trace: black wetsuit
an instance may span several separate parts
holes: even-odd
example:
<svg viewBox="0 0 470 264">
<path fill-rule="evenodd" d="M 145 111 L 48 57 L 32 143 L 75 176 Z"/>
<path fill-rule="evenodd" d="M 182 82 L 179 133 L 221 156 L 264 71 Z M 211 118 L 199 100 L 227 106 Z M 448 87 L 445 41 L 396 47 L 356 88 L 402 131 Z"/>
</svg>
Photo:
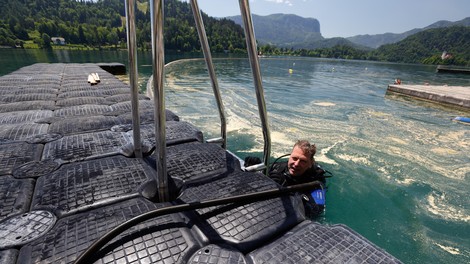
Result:
<svg viewBox="0 0 470 264">
<path fill-rule="evenodd" d="M 287 162 L 274 163 L 269 172 L 269 177 L 279 184 L 283 186 L 288 186 L 310 182 L 315 181 L 320 181 L 322 184 L 321 188 L 325 188 L 325 172 L 322 168 L 315 164 L 310 168 L 302 175 L 293 177 L 289 172 Z M 324 205 L 317 205 L 311 194 L 310 190 L 309 192 L 302 193 L 302 199 L 304 203 L 305 212 L 308 217 L 314 217 L 320 214 L 324 210 Z"/>
</svg>

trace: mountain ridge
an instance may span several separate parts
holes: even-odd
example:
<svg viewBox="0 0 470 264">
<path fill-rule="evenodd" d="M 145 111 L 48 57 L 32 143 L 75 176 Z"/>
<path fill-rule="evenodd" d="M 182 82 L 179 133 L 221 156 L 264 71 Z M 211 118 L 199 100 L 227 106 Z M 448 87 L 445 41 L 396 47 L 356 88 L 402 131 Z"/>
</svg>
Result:
<svg viewBox="0 0 470 264">
<path fill-rule="evenodd" d="M 455 26 L 470 26 L 470 17 L 469 17 L 453 22 L 452 21 L 442 20 L 438 21 L 423 28 L 416 28 L 406 31 L 402 33 L 386 33 L 370 35 L 369 34 L 357 35 L 351 37 L 347 37 L 348 40 L 354 43 L 372 48 L 377 48 L 383 45 L 388 44 L 399 42 L 407 37 L 415 34 L 422 31 L 435 28 L 439 28 Z"/>
<path fill-rule="evenodd" d="M 383 45 L 388 44 L 396 43 L 416 33 L 429 29 L 455 26 L 459 25 L 464 26 L 470 26 L 470 17 L 454 22 L 445 20 L 441 20 L 422 28 L 416 28 L 400 33 L 388 33 L 370 35 L 366 34 L 343 38 L 344 37 L 325 38 L 321 35 L 320 22 L 314 18 L 306 18 L 291 14 L 284 14 L 278 13 L 265 16 L 253 14 L 253 24 L 255 29 L 255 33 L 260 44 L 266 44 L 273 45 L 285 48 L 304 49 L 327 48 L 339 45 L 348 45 L 355 48 L 363 50 L 375 49 Z M 314 20 L 318 26 L 315 31 L 309 30 L 305 30 L 305 22 Z M 230 16 L 225 18 L 232 20 L 243 27 L 241 16 Z M 289 22 L 293 21 L 285 18 L 295 18 L 296 25 Z"/>
</svg>

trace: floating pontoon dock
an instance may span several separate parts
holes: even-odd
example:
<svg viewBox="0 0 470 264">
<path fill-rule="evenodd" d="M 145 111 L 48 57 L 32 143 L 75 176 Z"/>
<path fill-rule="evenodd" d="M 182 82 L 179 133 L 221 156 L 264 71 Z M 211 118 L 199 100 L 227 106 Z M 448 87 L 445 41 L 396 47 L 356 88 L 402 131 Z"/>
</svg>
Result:
<svg viewBox="0 0 470 264">
<path fill-rule="evenodd" d="M 176 183 L 170 190 L 171 202 L 155 202 L 155 161 L 151 154 L 155 146 L 154 109 L 152 101 L 144 96 L 139 98 L 143 158 L 135 158 L 131 149 L 133 135 L 129 86 L 94 64 L 33 64 L 0 78 L 0 263 L 73 263 L 93 242 L 118 225 L 132 218 L 159 208 L 251 193 L 276 188 L 276 183 L 260 173 L 241 171 L 239 161 L 217 144 L 205 143 L 201 131 L 166 110 L 166 159 L 168 176 Z M 290 195 L 240 205 L 230 204 L 173 213 L 153 218 L 129 228 L 93 254 L 87 263 L 378 263 L 400 263 L 398 260 L 344 225 L 321 225 L 306 219 L 302 212 L 302 202 L 298 196 Z M 89 73 L 98 73 L 101 81 L 93 86 L 86 82 Z"/>
<path fill-rule="evenodd" d="M 470 68 L 451 67 L 449 66 L 439 66 L 436 68 L 436 72 L 441 73 L 448 73 L 465 74 L 470 74 Z"/>
<path fill-rule="evenodd" d="M 434 102 L 440 103 L 442 104 L 470 109 L 470 87 L 458 86 L 445 86 L 423 85 L 403 85 L 390 84 L 388 87 L 387 92 L 389 92 L 412 97 L 418 99 Z"/>
</svg>

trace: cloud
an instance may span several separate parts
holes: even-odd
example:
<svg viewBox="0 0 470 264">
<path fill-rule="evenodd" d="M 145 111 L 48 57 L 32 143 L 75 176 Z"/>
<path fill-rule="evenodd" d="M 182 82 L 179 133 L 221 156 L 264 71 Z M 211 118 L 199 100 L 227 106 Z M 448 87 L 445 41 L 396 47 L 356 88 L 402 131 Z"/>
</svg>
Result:
<svg viewBox="0 0 470 264">
<path fill-rule="evenodd" d="M 287 0 L 264 0 L 267 2 L 275 2 L 277 4 L 285 4 L 291 6 L 293 5 L 291 1 Z"/>
</svg>

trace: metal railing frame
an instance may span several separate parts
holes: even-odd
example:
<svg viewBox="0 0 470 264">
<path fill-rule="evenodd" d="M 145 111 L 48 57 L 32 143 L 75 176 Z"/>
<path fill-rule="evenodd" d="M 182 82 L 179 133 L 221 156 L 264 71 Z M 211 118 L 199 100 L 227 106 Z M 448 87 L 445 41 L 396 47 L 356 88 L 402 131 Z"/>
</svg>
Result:
<svg viewBox="0 0 470 264">
<path fill-rule="evenodd" d="M 154 96 L 156 151 L 155 149 L 156 171 L 156 178 L 159 201 L 164 202 L 169 201 L 168 179 L 166 161 L 166 122 L 164 94 L 164 41 L 163 34 L 164 16 L 163 12 L 164 0 L 150 0 L 153 78 Z M 259 113 L 261 121 L 264 143 L 263 163 L 268 167 L 271 148 L 271 141 L 265 101 L 255 36 L 249 4 L 249 0 L 239 0 L 240 9 L 244 27 L 248 55 L 253 76 Z M 136 54 L 135 13 L 135 0 L 126 0 L 126 10 L 130 74 L 130 79 L 132 91 L 132 105 L 134 132 L 135 157 L 142 157 L 140 137 L 140 121 L 138 111 L 137 78 L 138 78 Z M 220 142 L 223 148 L 226 148 L 226 120 L 223 105 L 206 34 L 197 0 L 191 0 L 191 5 L 197 29 L 218 108 L 221 124 L 221 138 L 212 140 L 210 142 Z"/>
<path fill-rule="evenodd" d="M 214 94 L 218 108 L 219 115 L 221 123 L 221 138 L 216 139 L 208 140 L 208 142 L 215 143 L 221 143 L 222 148 L 226 149 L 226 141 L 227 143 L 226 134 L 226 120 L 225 113 L 220 91 L 213 64 L 210 49 L 201 14 L 197 1 L 198 0 L 191 0 L 191 6 L 193 13 L 197 30 L 199 37 L 205 60 L 207 69 L 209 74 Z"/>
<path fill-rule="evenodd" d="M 127 35 L 128 52 L 129 74 L 129 79 L 131 90 L 131 99 L 133 131 L 133 136 L 134 154 L 136 158 L 142 158 L 142 149 L 141 145 L 140 124 L 139 107 L 138 86 L 138 81 L 137 58 L 137 52 L 135 22 L 135 0 L 125 0 L 126 21 Z"/>
<path fill-rule="evenodd" d="M 245 31 L 245 36 L 247 45 L 247 49 L 254 81 L 256 93 L 259 114 L 260 116 L 264 140 L 264 144 L 263 161 L 266 167 L 269 168 L 269 159 L 271 151 L 271 144 L 270 131 L 268 126 L 268 122 L 265 99 L 264 98 L 264 92 L 262 84 L 262 80 L 261 76 L 259 60 L 257 52 L 256 40 L 253 27 L 252 18 L 249 6 L 249 0 L 239 0 L 240 9 Z M 265 174 L 269 173 L 265 169 Z"/>
</svg>

